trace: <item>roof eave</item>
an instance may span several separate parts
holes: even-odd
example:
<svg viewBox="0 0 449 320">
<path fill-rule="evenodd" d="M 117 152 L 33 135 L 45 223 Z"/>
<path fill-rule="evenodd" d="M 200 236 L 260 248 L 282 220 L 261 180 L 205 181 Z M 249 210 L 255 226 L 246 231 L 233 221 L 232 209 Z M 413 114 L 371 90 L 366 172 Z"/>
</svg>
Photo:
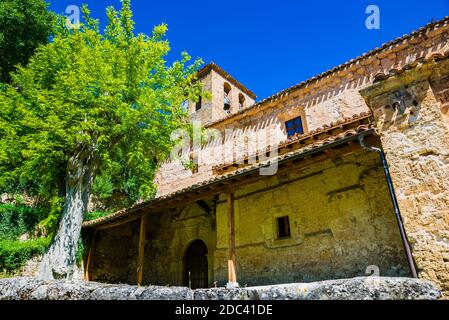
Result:
<svg viewBox="0 0 449 320">
<path fill-rule="evenodd" d="M 153 199 L 143 203 L 118 212 L 105 217 L 99 218 L 95 220 L 89 221 L 83 223 L 83 228 L 97 228 L 100 226 L 125 217 L 137 211 L 149 208 L 153 205 L 157 205 L 158 202 L 163 203 L 173 201 L 180 196 L 184 196 L 190 193 L 196 193 L 201 192 L 201 189 L 206 189 L 212 186 L 222 184 L 251 174 L 263 167 L 270 165 L 269 159 L 266 163 L 262 163 L 258 166 L 253 167 L 249 169 L 244 169 L 239 172 L 223 175 L 223 177 L 217 179 L 204 184 L 199 184 L 192 188 L 183 189 L 166 197 Z M 279 165 L 292 161 L 314 155 L 328 149 L 340 146 L 354 140 L 356 140 L 361 136 L 366 136 L 375 134 L 375 128 L 371 128 L 340 139 L 333 142 L 324 144 L 318 147 L 278 160 Z M 162 211 L 156 208 L 155 207 L 155 212 Z M 140 217 L 137 214 L 136 219 Z M 217 193 L 220 193 L 218 189 Z"/>
</svg>

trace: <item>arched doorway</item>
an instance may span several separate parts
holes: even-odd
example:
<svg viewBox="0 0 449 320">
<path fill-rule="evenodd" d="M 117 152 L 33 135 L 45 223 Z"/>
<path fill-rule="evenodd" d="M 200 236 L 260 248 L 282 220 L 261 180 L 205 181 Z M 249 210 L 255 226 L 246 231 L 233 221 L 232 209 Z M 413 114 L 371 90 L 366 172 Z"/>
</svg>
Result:
<svg viewBox="0 0 449 320">
<path fill-rule="evenodd" d="M 193 289 L 200 288 L 208 288 L 208 267 L 207 254 L 208 252 L 207 247 L 203 241 L 199 240 L 194 240 L 188 247 L 185 254 L 184 261 L 184 285 Z"/>
</svg>

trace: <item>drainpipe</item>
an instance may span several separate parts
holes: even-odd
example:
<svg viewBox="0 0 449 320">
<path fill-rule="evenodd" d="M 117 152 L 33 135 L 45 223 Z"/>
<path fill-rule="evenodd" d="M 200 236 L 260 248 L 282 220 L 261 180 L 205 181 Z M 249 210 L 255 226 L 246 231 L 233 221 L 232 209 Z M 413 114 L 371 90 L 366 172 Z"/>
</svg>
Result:
<svg viewBox="0 0 449 320">
<path fill-rule="evenodd" d="M 389 189 L 390 196 L 394 207 L 395 216 L 399 227 L 400 234 L 406 255 L 410 270 L 413 278 L 418 278 L 416 269 L 411 252 L 410 246 L 407 239 L 400 212 L 396 196 L 394 190 L 389 170 L 384 151 L 380 148 L 378 148 L 368 145 L 364 140 L 364 134 L 358 137 L 360 145 L 364 148 L 370 151 L 379 153 L 380 157 L 382 161 L 384 171 Z"/>
</svg>

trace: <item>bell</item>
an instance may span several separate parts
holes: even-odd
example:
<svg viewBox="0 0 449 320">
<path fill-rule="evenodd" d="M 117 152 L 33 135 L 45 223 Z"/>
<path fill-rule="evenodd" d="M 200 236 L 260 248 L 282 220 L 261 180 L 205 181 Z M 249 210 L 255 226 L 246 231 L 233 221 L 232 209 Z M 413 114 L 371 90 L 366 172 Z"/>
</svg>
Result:
<svg viewBox="0 0 449 320">
<path fill-rule="evenodd" d="M 231 104 L 229 98 L 226 96 L 225 95 L 224 102 L 224 109 L 225 111 L 229 111 L 231 107 Z"/>
</svg>

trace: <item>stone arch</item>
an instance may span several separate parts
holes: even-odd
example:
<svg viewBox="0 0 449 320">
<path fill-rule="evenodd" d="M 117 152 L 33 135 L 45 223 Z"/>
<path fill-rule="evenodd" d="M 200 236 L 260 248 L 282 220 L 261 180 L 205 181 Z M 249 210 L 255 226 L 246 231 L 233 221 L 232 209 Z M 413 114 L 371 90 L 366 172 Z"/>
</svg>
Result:
<svg viewBox="0 0 449 320">
<path fill-rule="evenodd" d="M 223 104 L 223 108 L 226 112 L 230 112 L 231 110 L 231 106 L 232 102 L 231 97 L 231 86 L 229 83 L 225 82 L 223 86 L 224 100 Z"/>
<path fill-rule="evenodd" d="M 213 230 L 213 217 L 205 213 L 203 209 L 197 203 L 191 203 L 180 210 L 177 220 L 173 221 L 174 234 L 171 246 L 173 248 L 172 252 L 171 265 L 173 283 L 176 285 L 184 285 L 184 256 L 187 249 L 192 242 L 196 240 L 200 240 L 203 241 L 208 249 L 208 274 L 209 286 L 213 281 L 213 275 L 215 234 Z"/>
<path fill-rule="evenodd" d="M 239 93 L 238 97 L 239 105 L 239 109 L 241 110 L 245 108 L 245 104 L 246 100 L 244 95 L 241 93 Z"/>
</svg>

